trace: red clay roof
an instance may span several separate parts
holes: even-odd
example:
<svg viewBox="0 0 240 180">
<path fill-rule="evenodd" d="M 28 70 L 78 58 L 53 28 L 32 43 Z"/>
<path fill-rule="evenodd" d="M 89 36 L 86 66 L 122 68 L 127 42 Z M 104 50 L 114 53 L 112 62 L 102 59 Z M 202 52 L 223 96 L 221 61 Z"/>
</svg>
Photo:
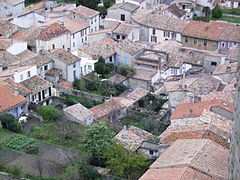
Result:
<svg viewBox="0 0 240 180">
<path fill-rule="evenodd" d="M 27 99 L 23 96 L 17 93 L 17 91 L 14 91 L 6 86 L 2 85 L 0 85 L 0 112 L 3 112 L 10 109 L 11 108 L 17 105 L 27 101 Z"/>
<path fill-rule="evenodd" d="M 233 104 L 228 102 L 221 99 L 213 99 L 215 100 L 210 100 L 202 101 L 195 103 L 183 103 L 178 105 L 171 116 L 170 119 L 171 120 L 184 118 L 197 117 L 201 116 L 205 109 L 208 110 L 209 110 L 213 107 L 217 107 L 218 106 L 222 108 L 228 110 L 226 111 L 233 112 L 234 110 L 234 106 Z M 192 111 L 192 115 L 190 115 L 190 111 Z"/>
<path fill-rule="evenodd" d="M 40 33 L 37 37 L 37 39 L 39 39 L 45 41 L 52 39 L 64 34 L 70 33 L 71 32 L 64 27 L 58 23 L 56 23 L 58 22 L 54 23 L 48 26 L 43 27 Z"/>
<path fill-rule="evenodd" d="M 186 25 L 183 32 L 183 35 L 188 36 L 201 38 L 205 39 L 216 40 L 214 41 L 224 40 L 229 41 L 240 42 L 240 35 L 239 37 L 240 31 L 240 27 L 228 23 L 218 22 L 208 22 L 210 23 L 204 22 L 196 21 L 192 21 Z"/>
</svg>

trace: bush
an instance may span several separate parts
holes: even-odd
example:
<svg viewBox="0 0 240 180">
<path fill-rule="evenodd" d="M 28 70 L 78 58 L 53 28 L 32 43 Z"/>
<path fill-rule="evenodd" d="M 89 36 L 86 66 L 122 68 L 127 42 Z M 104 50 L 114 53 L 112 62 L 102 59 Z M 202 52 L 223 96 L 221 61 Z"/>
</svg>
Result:
<svg viewBox="0 0 240 180">
<path fill-rule="evenodd" d="M 0 115 L 0 120 L 3 128 L 7 129 L 14 132 L 19 133 L 21 132 L 21 126 L 18 122 L 17 120 L 13 115 L 9 114 L 2 114 L 4 115 Z"/>
<path fill-rule="evenodd" d="M 216 6 L 212 11 L 212 17 L 215 18 L 221 18 L 222 16 L 222 12 L 220 8 L 218 7 L 220 6 Z"/>
<path fill-rule="evenodd" d="M 34 145 L 27 147 L 25 151 L 27 154 L 34 154 L 35 155 L 39 153 L 40 149 L 40 147 L 36 146 L 32 146 Z"/>
<path fill-rule="evenodd" d="M 62 112 L 55 108 L 56 107 L 51 106 L 47 105 L 49 106 L 42 106 L 37 110 L 40 115 L 47 121 L 55 121 L 61 114 L 62 116 Z"/>
<path fill-rule="evenodd" d="M 112 72 L 113 70 L 113 64 L 111 63 L 105 63 L 105 61 L 103 57 L 99 57 L 98 61 L 99 62 L 95 63 L 95 69 L 96 73 L 101 75 L 103 78 L 105 74 L 106 75 Z"/>
<path fill-rule="evenodd" d="M 127 65 L 123 65 L 121 64 L 117 66 L 117 73 L 118 73 L 124 76 L 133 76 L 135 73 L 136 72 L 135 69 Z"/>
</svg>

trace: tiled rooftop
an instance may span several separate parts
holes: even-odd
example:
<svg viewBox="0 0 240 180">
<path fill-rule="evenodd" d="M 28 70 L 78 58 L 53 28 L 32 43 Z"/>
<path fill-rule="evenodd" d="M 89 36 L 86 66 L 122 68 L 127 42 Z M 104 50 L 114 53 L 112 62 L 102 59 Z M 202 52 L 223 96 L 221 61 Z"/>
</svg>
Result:
<svg viewBox="0 0 240 180">
<path fill-rule="evenodd" d="M 42 66 L 50 62 L 52 62 L 54 61 L 45 55 L 38 54 L 33 57 L 24 61 L 22 61 L 22 65 L 36 65 L 38 67 Z"/>
<path fill-rule="evenodd" d="M 143 68 L 134 68 L 136 69 L 136 73 L 130 78 L 137 79 L 147 81 L 151 81 L 153 77 L 157 74 L 157 71 L 145 69 Z"/>
<path fill-rule="evenodd" d="M 51 69 L 46 71 L 45 75 L 53 76 L 54 75 L 59 74 L 63 71 L 61 69 L 53 68 Z"/>
<path fill-rule="evenodd" d="M 30 13 L 30 12 L 45 8 L 45 2 L 44 1 L 40 1 L 42 2 L 35 3 L 28 6 L 23 9 L 23 12 L 26 13 Z"/>
<path fill-rule="evenodd" d="M 11 23 L 3 23 L 5 24 L 1 24 L 0 29 L 0 34 L 1 36 L 5 36 L 9 34 L 11 36 L 16 30 L 17 32 L 18 27 L 15 25 Z"/>
<path fill-rule="evenodd" d="M 212 21 L 208 23 L 207 22 L 195 21 L 191 21 L 191 22 L 187 24 L 183 32 L 183 35 L 194 37 L 198 37 L 200 38 L 213 40 L 217 41 L 222 40 L 237 42 L 240 42 L 240 35 L 239 37 L 240 31 L 240 27 L 228 23 L 218 22 Z"/>
<path fill-rule="evenodd" d="M 237 72 L 237 68 L 238 62 L 233 63 L 229 64 L 224 64 L 217 66 L 213 73 L 213 75 L 217 75 L 226 74 L 235 73 Z"/>
<path fill-rule="evenodd" d="M 26 50 L 16 55 L 21 61 L 23 61 L 28 60 L 38 55 L 39 54 L 33 53 L 35 52 L 28 50 Z"/>
<path fill-rule="evenodd" d="M 54 23 L 48 26 L 45 26 L 41 27 L 41 31 L 37 37 L 37 39 L 45 41 L 47 41 L 60 36 L 64 34 L 68 34 L 71 32 L 66 28 L 62 26 L 62 25 L 57 22 Z"/>
<path fill-rule="evenodd" d="M 52 86 L 53 86 L 53 84 L 38 76 L 34 76 L 30 78 L 20 83 L 20 84 L 24 86 L 28 89 L 33 93 L 37 93 L 38 92 L 46 89 Z"/>
<path fill-rule="evenodd" d="M 21 3 L 26 1 L 24 0 L 4 0 L 11 5 L 16 5 Z"/>
<path fill-rule="evenodd" d="M 8 87 L 4 85 L 0 84 L 0 112 L 3 112 L 11 108 L 12 108 L 17 105 L 22 103 L 27 102 L 27 100 L 24 96 L 20 95 L 17 91 L 15 91 Z"/>
<path fill-rule="evenodd" d="M 2 50 L 0 50 L 0 65 L 3 65 L 1 66 L 6 67 L 14 64 L 18 64 L 18 63 L 20 59 L 17 57 L 11 54 L 6 51 Z"/>
<path fill-rule="evenodd" d="M 90 26 L 90 25 L 82 21 L 81 21 L 67 17 L 63 17 L 59 18 L 56 18 L 48 20 L 47 22 L 42 25 L 44 26 L 48 26 L 56 22 L 61 23 L 59 24 L 63 23 L 63 26 L 67 29 L 73 34 L 82 30 Z"/>
<path fill-rule="evenodd" d="M 132 126 L 130 128 L 126 129 L 122 129 L 114 138 L 117 142 L 121 144 L 127 149 L 133 151 L 137 150 L 137 149 L 142 143 L 142 142 L 154 137 L 152 134 L 139 128 Z"/>
<path fill-rule="evenodd" d="M 129 12 L 133 12 L 137 10 L 139 7 L 140 6 L 130 3 L 127 2 L 123 3 L 115 4 L 109 8 L 108 9 L 108 10 L 112 10 L 120 8 L 121 9 Z"/>
<path fill-rule="evenodd" d="M 98 14 L 99 14 L 99 12 L 94 10 L 81 5 L 79 6 L 72 10 L 72 11 L 81 16 L 85 18 L 90 18 Z"/>
<path fill-rule="evenodd" d="M 167 9 L 166 7 L 165 11 L 167 11 L 171 12 L 171 13 L 179 18 L 183 17 L 186 13 L 187 12 L 183 10 L 178 8 L 175 4 L 170 5 Z"/>
<path fill-rule="evenodd" d="M 112 31 L 113 33 L 122 35 L 127 36 L 130 34 L 133 29 L 134 27 L 135 29 L 135 26 L 130 24 L 119 24 L 115 26 Z"/>
<path fill-rule="evenodd" d="M 101 56 L 104 58 L 106 58 L 110 57 L 116 53 L 115 48 L 115 47 L 117 44 L 115 41 L 109 38 L 105 38 L 103 39 L 89 43 L 86 45 L 78 49 L 81 51 L 82 50 L 88 54 L 92 55 L 93 57 L 97 59 Z"/>
<path fill-rule="evenodd" d="M 178 105 L 172 114 L 170 118 L 172 120 L 177 119 L 199 117 L 201 116 L 205 109 L 208 110 L 209 110 L 213 107 L 220 107 L 230 112 L 233 112 L 234 107 L 232 103 L 220 99 L 217 99 L 213 100 L 208 100 L 202 101 L 195 103 L 183 103 Z"/>
<path fill-rule="evenodd" d="M 145 42 L 145 44 L 141 42 L 135 42 L 128 39 L 123 39 L 125 40 L 120 41 L 117 46 L 120 49 L 132 55 L 136 54 L 138 52 L 144 48 L 147 44 Z"/>
<path fill-rule="evenodd" d="M 81 60 L 80 58 L 67 51 L 63 49 L 56 49 L 58 50 L 54 50 L 50 53 L 49 57 L 51 58 L 52 57 L 57 58 L 61 61 L 67 64 L 72 64 L 76 62 Z"/>
<path fill-rule="evenodd" d="M 119 74 L 115 74 L 115 75 L 109 78 L 108 81 L 109 82 L 115 84 L 119 84 L 123 82 L 123 81 L 127 79 L 126 77 Z"/>
<path fill-rule="evenodd" d="M 150 167 L 150 169 L 162 169 L 166 168 L 185 167 L 192 167 L 193 170 L 203 172 L 214 179 L 227 179 L 228 161 L 229 151 L 221 146 L 210 140 L 204 139 L 187 139 L 189 140 L 183 139 L 185 140 L 178 140 L 174 143 L 166 150 L 164 152 Z"/>
</svg>

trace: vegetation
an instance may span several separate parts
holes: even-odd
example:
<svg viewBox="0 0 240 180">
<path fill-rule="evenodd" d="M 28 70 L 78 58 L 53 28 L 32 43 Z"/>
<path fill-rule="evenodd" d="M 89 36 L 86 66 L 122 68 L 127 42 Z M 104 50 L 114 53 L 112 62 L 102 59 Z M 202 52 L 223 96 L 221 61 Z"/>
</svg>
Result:
<svg viewBox="0 0 240 180">
<path fill-rule="evenodd" d="M 7 134 L 7 132 L 3 130 L 0 129 L 0 137 L 1 137 Z"/>
<path fill-rule="evenodd" d="M 53 106 L 47 105 L 49 106 L 42 106 L 37 110 L 40 115 L 45 119 L 43 120 L 50 121 L 56 121 L 58 117 L 63 113 L 57 109 Z"/>
<path fill-rule="evenodd" d="M 27 149 L 31 144 L 35 142 L 34 139 L 18 134 L 4 141 L 1 145 L 1 146 L 5 147 L 19 151 L 23 151 Z"/>
<path fill-rule="evenodd" d="M 4 115 L 0 115 L 0 121 L 2 125 L 2 127 L 9 130 L 17 133 L 21 132 L 21 126 L 18 122 L 18 121 L 13 115 L 9 114 L 2 114 Z"/>
<path fill-rule="evenodd" d="M 78 90 L 99 95 L 106 96 L 118 96 L 124 92 L 126 89 L 127 91 L 127 87 L 122 85 L 112 85 L 108 83 L 105 81 L 100 81 L 102 80 L 98 77 L 94 75 L 89 75 L 84 78 L 79 80 L 75 80 L 73 83 L 73 87 Z"/>
<path fill-rule="evenodd" d="M 64 94 L 61 96 L 67 100 L 66 104 L 70 106 L 71 105 L 76 104 L 74 103 L 79 103 L 83 105 L 84 106 L 89 109 L 95 106 L 103 103 L 103 101 L 101 102 L 96 101 L 87 99 L 85 99 L 78 97 L 65 94 Z"/>
<path fill-rule="evenodd" d="M 122 145 L 115 143 L 113 143 L 107 150 L 104 154 L 107 160 L 107 168 L 109 168 L 110 169 L 112 174 L 118 176 L 129 179 L 138 179 L 146 170 L 150 164 L 150 160 L 144 155 L 140 153 L 131 152 L 124 149 Z"/>
<path fill-rule="evenodd" d="M 27 154 L 34 154 L 35 155 L 39 153 L 40 151 L 40 147 L 32 145 L 30 146 L 28 146 L 25 151 Z"/>
<path fill-rule="evenodd" d="M 135 69 L 127 65 L 121 64 L 119 65 L 117 65 L 116 68 L 118 74 L 120 74 L 124 76 L 132 76 L 136 73 Z"/>
<path fill-rule="evenodd" d="M 222 13 L 225 14 L 239 15 L 240 15 L 240 9 L 221 9 Z"/>
<path fill-rule="evenodd" d="M 223 16 L 220 18 L 215 19 L 217 18 L 211 18 L 211 20 L 220 20 L 234 23 L 240 23 L 240 18 L 234 17 Z"/>
<path fill-rule="evenodd" d="M 212 11 L 212 17 L 215 18 L 221 18 L 222 16 L 222 12 L 219 6 L 217 5 Z"/>
<path fill-rule="evenodd" d="M 102 75 L 100 76 L 104 78 L 106 75 L 110 74 L 113 70 L 113 64 L 111 63 L 105 63 L 105 61 L 103 57 L 99 57 L 98 61 L 99 62 L 95 63 L 95 69 L 96 73 Z"/>
<path fill-rule="evenodd" d="M 84 139 L 83 144 L 85 151 L 91 153 L 93 157 L 93 161 L 96 161 L 97 164 L 102 162 L 102 161 L 104 158 L 103 153 L 107 150 L 111 143 L 112 142 L 113 134 L 104 122 L 94 123 L 89 129 L 87 129 L 85 138 Z"/>
</svg>

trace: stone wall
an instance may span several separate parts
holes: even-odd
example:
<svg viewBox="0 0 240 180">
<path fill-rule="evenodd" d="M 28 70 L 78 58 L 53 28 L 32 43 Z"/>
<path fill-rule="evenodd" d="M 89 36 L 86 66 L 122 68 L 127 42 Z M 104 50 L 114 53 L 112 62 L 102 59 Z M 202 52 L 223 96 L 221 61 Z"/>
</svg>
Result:
<svg viewBox="0 0 240 180">
<path fill-rule="evenodd" d="M 65 87 L 59 84 L 55 84 L 54 86 L 55 88 L 63 93 L 74 96 L 79 97 L 85 99 L 93 100 L 96 101 L 101 102 L 107 99 L 108 99 L 108 97 L 100 96 L 102 95 L 97 95 L 81 91 Z"/>
<path fill-rule="evenodd" d="M 228 179 L 231 180 L 239 180 L 240 178 L 240 64 L 238 64 L 237 82 L 236 85 L 237 92 L 235 100 L 235 108 L 233 125 L 233 129 L 231 141 L 231 145 L 229 161 L 229 170 Z"/>
<path fill-rule="evenodd" d="M 0 180 L 28 180 L 30 179 L 20 178 L 12 178 L 9 174 L 1 172 L 0 173 Z"/>
</svg>

